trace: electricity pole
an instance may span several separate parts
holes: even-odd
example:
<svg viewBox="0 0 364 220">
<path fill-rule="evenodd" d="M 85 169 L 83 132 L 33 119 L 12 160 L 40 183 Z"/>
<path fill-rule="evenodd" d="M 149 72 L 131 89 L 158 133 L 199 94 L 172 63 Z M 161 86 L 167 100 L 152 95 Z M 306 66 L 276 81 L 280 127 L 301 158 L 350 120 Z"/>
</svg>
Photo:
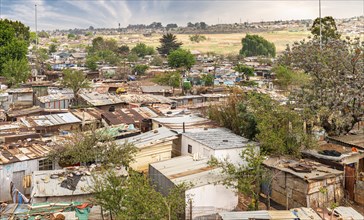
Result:
<svg viewBox="0 0 364 220">
<path fill-rule="evenodd" d="M 320 30 L 319 28 L 320 34 L 319 32 L 320 36 L 320 49 L 322 49 L 322 23 L 321 19 L 322 21 L 321 16 L 321 0 L 319 0 L 319 14 L 320 26 Z"/>
<path fill-rule="evenodd" d="M 35 28 L 36 40 L 35 38 L 36 42 L 36 49 L 38 49 L 38 40 L 37 25 L 37 4 L 35 4 Z"/>
</svg>

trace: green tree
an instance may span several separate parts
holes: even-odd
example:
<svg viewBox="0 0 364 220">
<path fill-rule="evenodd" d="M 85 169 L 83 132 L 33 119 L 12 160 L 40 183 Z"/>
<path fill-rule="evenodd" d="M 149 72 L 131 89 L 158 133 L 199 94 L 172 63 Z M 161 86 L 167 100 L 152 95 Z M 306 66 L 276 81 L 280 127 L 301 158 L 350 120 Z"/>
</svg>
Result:
<svg viewBox="0 0 364 220">
<path fill-rule="evenodd" d="M 104 172 L 106 174 L 99 176 L 94 175 L 95 183 L 91 190 L 94 194 L 93 201 L 112 213 L 117 219 L 153 219 L 178 220 L 184 212 L 186 205 L 184 193 L 187 188 L 186 184 L 177 185 L 170 190 L 168 196 L 164 197 L 161 193 L 157 192 L 151 184 L 148 178 L 141 174 L 130 170 L 128 177 L 123 177 L 118 175 L 110 169 Z M 152 198 L 154 202 L 150 202 L 150 200 L 145 198 Z"/>
<path fill-rule="evenodd" d="M 49 34 L 45 31 L 42 31 L 38 33 L 38 37 L 41 38 L 49 38 Z"/>
<path fill-rule="evenodd" d="M 134 48 L 132 48 L 131 52 L 137 54 L 137 56 L 142 58 L 146 56 L 147 55 L 151 55 L 155 54 L 155 52 L 154 48 L 146 45 L 147 44 L 142 43 L 138 43 Z"/>
<path fill-rule="evenodd" d="M 5 63 L 10 62 L 10 60 L 16 60 L 20 61 L 26 59 L 27 50 L 29 38 L 30 38 L 29 27 L 25 27 L 22 23 L 15 21 L 11 21 L 6 19 L 4 20 L 0 20 L 0 74 L 4 75 L 3 69 Z"/>
<path fill-rule="evenodd" d="M 61 85 L 68 88 L 72 89 L 76 103 L 78 103 L 78 93 L 80 90 L 81 89 L 86 88 L 90 88 L 91 83 L 90 82 L 86 77 L 82 71 L 73 70 L 69 69 L 67 69 L 63 71 L 63 78 L 61 81 Z"/>
<path fill-rule="evenodd" d="M 187 91 L 191 90 L 192 86 L 191 82 L 187 81 L 185 81 L 185 83 L 184 81 L 182 85 L 183 91 Z"/>
<path fill-rule="evenodd" d="M 133 53 L 131 53 L 127 56 L 127 60 L 130 62 L 137 62 L 139 58 L 137 54 Z"/>
<path fill-rule="evenodd" d="M 137 150 L 133 144 L 125 143 L 122 147 L 113 141 L 113 137 L 107 134 L 105 130 L 96 130 L 94 129 L 88 132 L 77 132 L 72 135 L 61 144 L 56 147 L 52 149 L 48 156 L 49 159 L 59 161 L 60 166 L 68 166 L 79 163 L 93 163 L 97 162 L 105 165 L 112 164 L 116 166 L 128 166 L 133 160 L 133 158 Z"/>
<path fill-rule="evenodd" d="M 172 72 L 168 73 L 163 73 L 156 76 L 153 80 L 156 83 L 160 85 L 164 85 L 171 86 L 171 87 L 176 88 L 180 87 L 181 81 L 181 74 L 178 72 Z"/>
<path fill-rule="evenodd" d="M 49 49 L 48 50 L 50 54 L 57 52 L 57 45 L 55 44 L 50 44 Z"/>
<path fill-rule="evenodd" d="M 130 49 L 127 45 L 124 45 L 120 46 L 117 50 L 118 54 L 122 56 L 127 56 L 129 54 L 130 50 Z"/>
<path fill-rule="evenodd" d="M 202 77 L 202 81 L 203 81 L 205 86 L 212 86 L 214 83 L 214 76 L 211 74 L 204 74 Z"/>
<path fill-rule="evenodd" d="M 348 133 L 353 128 L 355 124 L 363 120 L 364 112 L 364 106 L 361 104 L 364 99 L 363 87 L 364 83 L 364 58 L 363 60 L 364 49 L 359 40 L 352 40 L 348 39 L 345 41 L 332 39 L 326 43 L 320 49 L 320 43 L 318 39 L 313 39 L 309 41 L 302 41 L 295 44 L 284 53 L 278 60 L 278 64 L 287 66 L 292 69 L 302 70 L 309 76 L 309 82 L 302 86 L 292 94 L 291 99 L 295 101 L 296 107 L 303 109 L 310 121 L 316 125 L 323 127 L 329 135 L 339 135 Z"/>
<path fill-rule="evenodd" d="M 163 59 L 159 56 L 154 56 L 150 64 L 152 66 L 163 66 Z"/>
<path fill-rule="evenodd" d="M 265 154 L 274 155 L 289 155 L 298 156 L 302 148 L 309 148 L 313 147 L 315 143 L 312 136 L 306 133 L 303 126 L 303 117 L 296 112 L 290 109 L 289 106 L 283 106 L 266 95 L 253 92 L 245 93 L 239 90 L 235 90 L 228 98 L 228 102 L 223 105 L 219 105 L 211 106 L 208 113 L 211 119 L 228 128 L 234 132 L 250 139 L 258 141 L 261 145 L 261 152 Z"/>
<path fill-rule="evenodd" d="M 170 67 L 175 68 L 184 68 L 189 70 L 195 63 L 195 58 L 191 53 L 190 51 L 182 49 L 178 49 L 173 51 L 168 55 L 168 63 Z"/>
<path fill-rule="evenodd" d="M 321 18 L 321 30 L 322 42 L 325 43 L 326 43 L 331 39 L 335 40 L 340 39 L 341 36 L 338 31 L 336 25 L 336 23 L 334 18 L 330 16 L 325 16 L 327 17 Z M 311 28 L 311 32 L 316 39 L 319 39 L 320 37 L 320 18 L 316 18 Z"/>
<path fill-rule="evenodd" d="M 171 52 L 180 48 L 182 44 L 181 42 L 177 42 L 177 36 L 170 33 L 166 33 L 168 34 L 163 35 L 161 39 L 158 41 L 162 44 L 157 49 L 159 53 L 159 54 L 164 55 L 169 55 Z"/>
<path fill-rule="evenodd" d="M 242 40 L 242 49 L 240 50 L 240 54 L 244 56 L 260 56 L 275 57 L 276 53 L 276 49 L 274 44 L 268 41 L 262 37 L 258 35 L 253 35 L 247 34 Z"/>
<path fill-rule="evenodd" d="M 68 39 L 75 39 L 76 37 L 76 35 L 72 33 L 69 33 L 67 36 Z"/>
<path fill-rule="evenodd" d="M 91 70 L 93 71 L 97 70 L 98 65 L 97 64 L 97 63 L 99 59 L 97 56 L 87 56 L 86 61 L 86 67 Z"/>
<path fill-rule="evenodd" d="M 190 35 L 189 38 L 191 42 L 194 42 L 198 43 L 206 40 L 207 39 L 206 36 L 198 34 L 193 34 L 195 35 Z"/>
<path fill-rule="evenodd" d="M 276 79 L 275 83 L 277 84 L 283 89 L 287 91 L 292 87 L 299 87 L 305 85 L 309 80 L 309 76 L 300 71 L 295 71 L 286 66 L 278 65 L 279 66 L 275 66 L 272 70 L 275 74 Z"/>
<path fill-rule="evenodd" d="M 242 160 L 247 162 L 239 165 L 233 164 L 227 160 L 220 161 L 213 157 L 209 162 L 210 166 L 222 168 L 222 173 L 228 177 L 222 182 L 227 186 L 232 187 L 236 189 L 238 193 L 251 198 L 251 202 L 249 205 L 249 210 L 258 210 L 259 206 L 259 200 L 260 186 L 263 181 L 263 176 L 265 172 L 262 162 L 264 161 L 264 157 L 259 154 L 259 149 L 254 146 L 249 146 L 248 148 L 242 151 L 241 156 Z"/>
<path fill-rule="evenodd" d="M 243 74 L 243 77 L 247 80 L 248 80 L 250 76 L 254 76 L 254 69 L 255 68 L 251 67 L 241 64 L 237 64 L 234 68 L 234 70 L 238 72 L 239 73 Z"/>
<path fill-rule="evenodd" d="M 7 83 L 11 86 L 16 86 L 21 83 L 25 82 L 29 79 L 30 75 L 30 68 L 27 60 L 23 59 L 19 60 L 15 59 L 16 60 L 8 60 L 5 64 L 4 62 L 2 74 L 6 79 Z"/>
<path fill-rule="evenodd" d="M 133 73 L 138 73 L 136 74 L 141 75 L 146 74 L 144 73 L 148 70 L 149 66 L 148 65 L 138 64 L 136 65 L 135 65 L 133 69 Z"/>
</svg>

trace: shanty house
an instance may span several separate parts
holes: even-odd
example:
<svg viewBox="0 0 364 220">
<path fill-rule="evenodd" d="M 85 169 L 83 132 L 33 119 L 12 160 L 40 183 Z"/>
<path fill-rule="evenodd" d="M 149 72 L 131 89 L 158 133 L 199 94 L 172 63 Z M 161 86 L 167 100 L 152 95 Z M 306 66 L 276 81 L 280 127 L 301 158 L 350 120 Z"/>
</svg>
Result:
<svg viewBox="0 0 364 220">
<path fill-rule="evenodd" d="M 343 176 L 343 172 L 329 167 L 329 166 L 307 159 L 298 161 L 294 160 L 277 158 L 269 158 L 262 163 L 272 172 L 272 178 L 270 181 L 269 193 L 271 199 L 279 204 L 288 208 L 305 207 L 315 208 L 318 207 L 326 207 L 326 204 L 331 204 L 335 202 L 340 202 L 344 196 L 344 190 L 342 184 Z"/>
<path fill-rule="evenodd" d="M 190 219 L 190 213 L 192 213 L 192 219 L 196 219 L 199 217 L 214 215 L 219 212 L 232 210 L 238 205 L 238 197 L 234 190 L 221 184 L 221 181 L 225 178 L 221 173 L 221 168 L 213 168 L 207 164 L 208 159 L 198 159 L 191 156 L 182 156 L 155 163 L 149 165 L 149 176 L 152 182 L 156 187 L 158 191 L 165 195 L 175 186 L 184 183 L 192 187 L 185 191 L 185 200 L 188 205 L 185 210 L 186 219 Z"/>
<path fill-rule="evenodd" d="M 46 143 L 39 141 L 24 141 L 0 146 L 0 201 L 10 201 L 12 198 L 10 194 L 10 187 L 11 181 L 17 190 L 22 193 L 26 195 L 30 194 L 30 185 L 25 181 L 25 184 L 23 184 L 23 180 L 29 180 L 30 176 L 33 171 L 42 170 L 50 170 L 54 169 L 57 165 L 52 161 L 47 160 L 45 157 L 50 151 L 50 147 Z"/>
<path fill-rule="evenodd" d="M 25 107 L 31 107 L 33 104 L 33 92 L 32 88 L 16 88 L 14 89 L 9 89 L 6 91 L 9 95 L 8 98 L 9 96 L 8 102 L 10 103 L 10 107 L 18 108 Z"/>
<path fill-rule="evenodd" d="M 229 130 L 225 128 L 213 128 L 211 129 L 193 130 L 182 133 L 181 150 L 181 155 L 192 155 L 196 154 L 200 156 L 200 157 L 209 158 L 213 156 L 221 160 L 227 159 L 231 162 L 235 164 L 243 162 L 240 156 L 243 150 L 250 146 L 258 147 L 258 144 L 243 137 L 235 134 Z"/>
<path fill-rule="evenodd" d="M 161 95 L 164 96 L 172 96 L 173 94 L 173 88 L 169 86 L 141 86 L 141 90 L 143 94 Z"/>
<path fill-rule="evenodd" d="M 140 171 L 147 172 L 149 164 L 160 161 L 171 159 L 172 155 L 172 151 L 173 141 L 177 139 L 177 134 L 169 129 L 164 127 L 162 127 L 136 136 L 125 139 L 118 140 L 117 143 L 122 146 L 125 142 L 126 143 L 134 144 L 138 151 L 134 157 L 134 161 L 130 166 L 135 170 Z"/>
</svg>

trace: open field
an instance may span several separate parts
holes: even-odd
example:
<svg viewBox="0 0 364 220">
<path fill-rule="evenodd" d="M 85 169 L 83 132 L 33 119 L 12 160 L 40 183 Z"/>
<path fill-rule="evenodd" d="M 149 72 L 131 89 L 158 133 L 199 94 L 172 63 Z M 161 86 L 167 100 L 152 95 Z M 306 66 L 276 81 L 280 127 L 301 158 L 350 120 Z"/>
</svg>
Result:
<svg viewBox="0 0 364 220">
<path fill-rule="evenodd" d="M 241 40 L 246 34 L 232 33 L 234 34 L 206 34 L 207 40 L 199 43 L 192 43 L 189 39 L 189 35 L 185 34 L 177 34 L 178 41 L 182 41 L 184 48 L 191 50 L 197 50 L 203 53 L 210 52 L 214 52 L 218 54 L 237 54 L 241 48 Z M 278 31 L 273 32 L 268 32 L 256 33 L 262 36 L 276 45 L 277 51 L 279 53 L 285 50 L 287 44 L 290 44 L 308 37 L 310 33 L 308 32 L 300 32 Z M 130 34 L 126 35 L 111 36 L 116 39 L 121 43 L 124 43 L 130 46 L 134 46 L 137 42 L 143 42 L 151 46 L 155 47 L 159 46 L 159 40 L 162 35 L 154 34 L 150 37 L 145 37 L 140 34 Z"/>
</svg>

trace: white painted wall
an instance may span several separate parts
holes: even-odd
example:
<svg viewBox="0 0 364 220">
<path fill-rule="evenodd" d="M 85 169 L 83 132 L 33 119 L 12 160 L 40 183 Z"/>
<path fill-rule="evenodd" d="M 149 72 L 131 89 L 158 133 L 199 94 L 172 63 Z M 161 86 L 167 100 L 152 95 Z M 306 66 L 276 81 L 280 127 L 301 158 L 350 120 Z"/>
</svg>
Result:
<svg viewBox="0 0 364 220">
<path fill-rule="evenodd" d="M 187 205 L 186 210 L 186 218 L 190 219 L 189 218 L 190 203 L 189 200 L 192 199 L 192 215 L 193 219 L 200 216 L 215 214 L 221 211 L 231 211 L 237 206 L 238 202 L 238 197 L 235 192 L 231 189 L 219 184 L 218 185 L 210 184 L 190 189 L 186 193 L 186 201 Z"/>
<path fill-rule="evenodd" d="M 10 183 L 12 182 L 13 178 L 13 173 L 15 172 L 24 171 L 26 176 L 27 175 L 31 175 L 33 171 L 38 171 L 39 169 L 39 165 L 38 161 L 42 159 L 33 159 L 35 160 L 31 160 L 14 163 L 4 165 L 0 165 L 0 201 L 9 201 L 12 199 L 10 195 Z M 30 194 L 30 189 L 26 189 L 24 194 Z M 55 164 L 54 168 L 58 169 L 59 166 Z"/>
<path fill-rule="evenodd" d="M 241 164 L 242 160 L 240 156 L 241 153 L 244 148 L 239 148 L 227 149 L 215 150 L 210 148 L 183 135 L 182 134 L 181 152 L 182 156 L 189 155 L 188 150 L 188 145 L 192 145 L 192 155 L 196 153 L 198 153 L 200 156 L 208 158 L 212 156 L 216 157 L 218 159 L 222 160 L 227 159 L 232 163 L 237 164 Z"/>
</svg>

